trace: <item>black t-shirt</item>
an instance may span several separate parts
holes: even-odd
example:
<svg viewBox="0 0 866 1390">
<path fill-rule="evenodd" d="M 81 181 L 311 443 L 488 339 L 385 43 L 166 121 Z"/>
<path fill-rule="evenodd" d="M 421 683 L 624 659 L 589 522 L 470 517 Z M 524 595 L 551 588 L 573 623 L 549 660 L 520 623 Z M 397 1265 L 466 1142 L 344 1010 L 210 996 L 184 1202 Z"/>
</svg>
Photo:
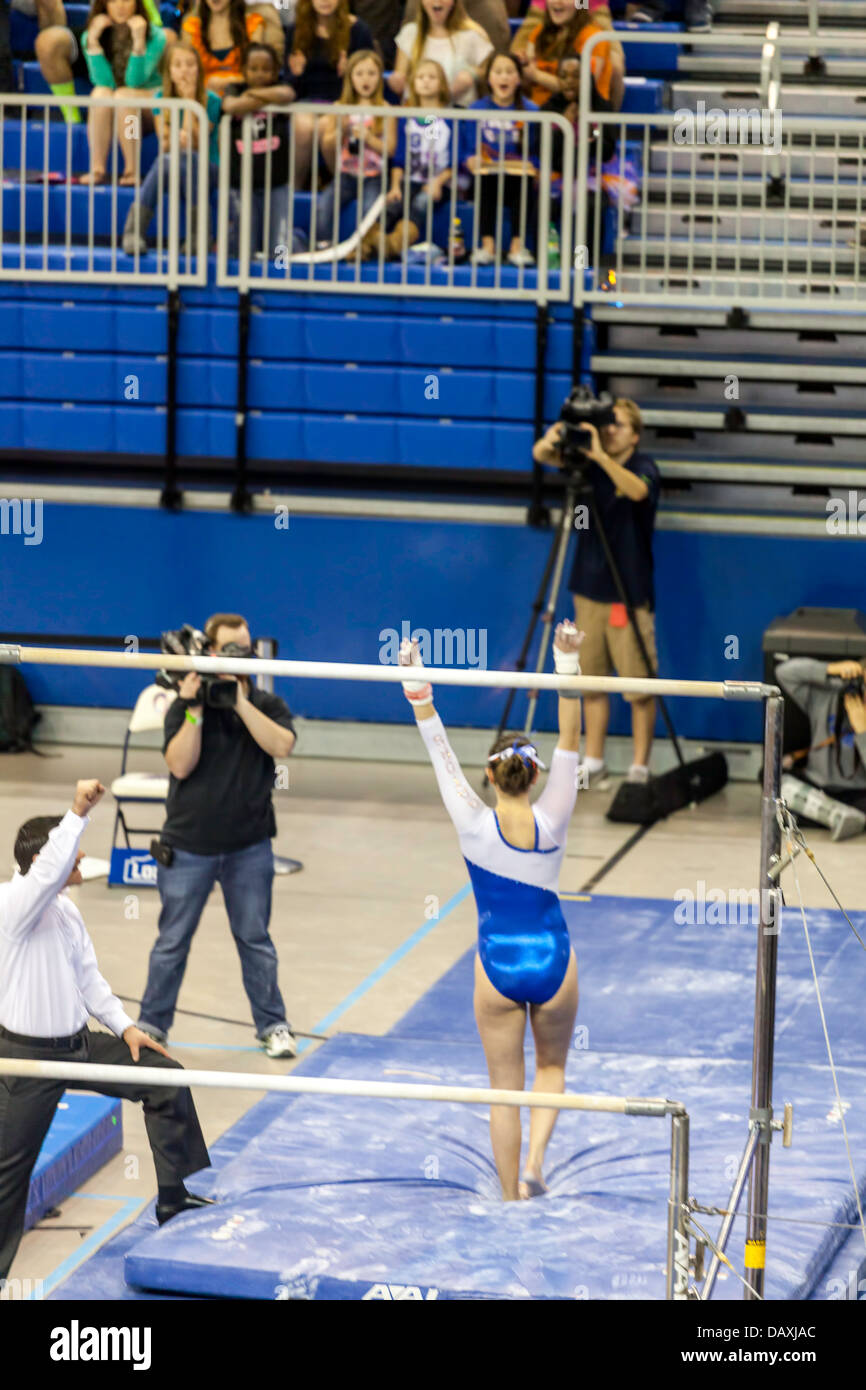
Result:
<svg viewBox="0 0 866 1390">
<path fill-rule="evenodd" d="M 240 850 L 277 834 L 272 799 L 275 770 L 274 759 L 257 744 L 235 710 L 203 707 L 201 754 L 197 766 L 185 780 L 170 776 L 165 821 L 160 838 L 172 846 L 203 855 L 219 854 Z M 274 722 L 294 733 L 291 714 L 283 699 L 252 686 L 247 697 L 253 705 Z M 171 704 L 165 716 L 163 752 L 184 722 L 187 705 L 178 699 Z"/>
<path fill-rule="evenodd" d="M 336 65 L 328 56 L 327 40 L 316 37 L 312 53 L 308 55 L 304 72 L 296 78 L 288 65 L 294 44 L 295 26 L 287 26 L 285 67 L 289 84 L 294 88 L 298 102 L 315 101 L 334 103 L 340 98 L 344 79 L 338 75 Z M 347 53 L 349 57 L 357 50 L 373 48 L 373 36 L 367 24 L 357 18 L 351 25 Z"/>
<path fill-rule="evenodd" d="M 269 150 L 271 165 L 271 187 L 287 185 L 289 177 L 289 115 L 255 113 L 250 117 L 251 129 L 250 135 L 252 172 L 252 187 L 257 190 L 264 188 L 266 183 L 266 170 Z M 244 116 L 232 117 L 230 137 L 230 183 L 233 188 L 240 188 L 241 176 L 244 123 Z M 247 89 L 247 83 L 234 83 L 225 88 L 225 96 L 241 96 Z"/>
<path fill-rule="evenodd" d="M 611 551 L 621 573 L 628 597 L 635 606 L 647 605 L 654 609 L 653 562 L 652 545 L 654 522 L 662 480 L 657 466 L 648 455 L 636 451 L 623 466 L 646 482 L 650 493 L 643 502 L 634 502 L 624 496 L 617 496 L 614 483 L 600 466 L 593 464 L 589 472 L 598 508 Z M 578 529 L 577 551 L 569 584 L 570 591 L 599 602 L 619 602 L 620 598 L 599 537 L 590 515 L 586 529 Z"/>
</svg>

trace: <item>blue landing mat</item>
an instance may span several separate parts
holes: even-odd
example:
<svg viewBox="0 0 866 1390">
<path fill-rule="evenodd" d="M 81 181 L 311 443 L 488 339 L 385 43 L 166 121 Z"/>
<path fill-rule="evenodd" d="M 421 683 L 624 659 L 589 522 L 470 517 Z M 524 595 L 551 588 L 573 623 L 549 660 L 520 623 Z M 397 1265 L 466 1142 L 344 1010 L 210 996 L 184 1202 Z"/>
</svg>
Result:
<svg viewBox="0 0 866 1390">
<path fill-rule="evenodd" d="M 580 988 L 577 1042 L 592 1051 L 638 1053 L 645 1049 L 659 1055 L 752 1058 L 756 928 L 749 925 L 676 925 L 674 902 L 652 899 L 597 896 L 587 901 L 562 900 L 578 961 Z M 836 1061 L 866 1063 L 866 1030 L 863 1026 L 862 990 L 866 985 L 866 955 L 838 911 L 811 909 L 807 919 Z M 776 1027 L 776 1055 L 824 1063 L 826 1055 L 799 911 L 784 909 L 779 934 Z M 470 949 L 397 1023 L 389 1036 L 475 1041 L 478 1036 L 471 1007 L 474 951 Z M 848 913 L 859 932 L 866 940 L 866 912 Z"/>
<path fill-rule="evenodd" d="M 281 1296 L 332 1298 L 387 1297 L 381 1289 L 420 1290 L 416 1297 L 655 1299 L 664 1298 L 665 1227 L 669 1164 L 669 1121 L 596 1114 L 561 1116 L 549 1152 L 549 1196 L 526 1203 L 502 1204 L 490 1154 L 486 1112 L 477 1107 L 343 1098 L 296 1098 L 219 1174 L 219 1207 L 176 1220 L 145 1238 L 125 1256 L 126 1279 L 140 1286 L 189 1293 L 269 1299 Z M 690 1191 L 709 1206 L 727 1198 L 730 1166 L 742 1146 L 751 1067 L 744 1061 L 573 1054 L 568 1079 L 571 1088 L 611 1094 L 669 1095 L 686 1103 L 692 1119 Z M 797 1147 L 776 1152 L 771 1211 L 817 1221 L 837 1219 L 848 1184 L 845 1154 L 832 1118 L 833 1096 L 828 1069 L 801 1063 L 777 1068 L 777 1095 L 795 1099 Z M 485 1084 L 486 1071 L 480 1045 L 346 1036 L 328 1042 L 304 1072 L 374 1079 L 434 1080 L 443 1084 Z M 774 1228 L 766 1296 L 775 1299 L 802 1298 L 828 1257 L 815 1227 L 781 1224 Z M 864 1154 L 866 1115 L 848 1116 L 854 1152 Z M 839 1068 L 842 1091 L 850 1095 L 860 1080 L 854 1068 Z M 719 1286 L 719 1297 L 740 1299 L 743 1287 L 731 1276 Z M 730 1249 L 741 1260 L 741 1240 Z"/>
<path fill-rule="evenodd" d="M 25 1230 L 35 1225 L 47 1211 L 61 1202 L 76 1190 L 123 1147 L 122 1106 L 119 1100 L 87 1093 L 66 1092 L 59 1105 L 43 1145 L 32 1176 L 25 1219 Z"/>
<path fill-rule="evenodd" d="M 685 1086 L 712 1078 L 718 1089 L 713 1103 L 706 1088 L 693 1117 L 694 1162 L 709 1165 L 690 1188 L 705 1206 L 725 1201 L 743 1142 L 748 1111 L 756 932 L 748 925 L 677 926 L 672 902 L 650 899 L 598 897 L 562 902 L 579 957 L 582 993 L 569 1086 L 613 1092 L 634 1089 L 649 1054 L 660 1091 L 689 1101 Z M 269 1096 L 249 1111 L 210 1151 L 215 1169 L 194 1179 L 195 1191 L 226 1190 L 240 1221 L 226 1240 L 203 1239 L 210 1251 L 238 1248 L 238 1230 L 263 1221 L 245 1187 L 271 1186 L 268 1207 L 280 1206 L 272 1184 L 286 1183 L 286 1174 L 262 1178 L 259 1136 L 278 1119 L 296 1128 L 295 1105 L 329 1107 L 311 1114 L 318 1144 L 313 1173 L 292 1170 L 285 1190 L 302 1240 L 330 1251 L 330 1226 L 322 1226 L 323 1205 L 316 1192 L 317 1221 L 304 1229 L 302 1210 L 311 1188 L 340 1189 L 341 1223 L 378 1225 L 380 1202 L 364 1176 L 392 1175 L 375 1187 L 412 1191 L 430 1205 L 433 1181 L 444 1242 L 450 1202 L 488 1202 L 483 1186 L 493 1178 L 483 1111 L 449 1106 L 447 1126 L 439 1107 L 411 1106 L 428 1138 L 421 1156 L 439 1158 L 439 1182 L 419 1175 L 417 1146 L 402 1155 L 407 1182 L 395 1182 L 384 1138 L 369 1151 L 334 1129 L 334 1103 Z M 850 1186 L 840 1128 L 833 1118 L 823 1043 L 799 915 L 786 912 L 780 940 L 775 1101 L 795 1101 L 794 1150 L 774 1144 L 771 1171 L 772 1211 L 801 1217 L 817 1206 L 822 1221 L 855 1219 L 841 1199 Z M 646 1219 L 643 1177 L 638 1205 L 653 1254 L 648 1271 L 622 1255 L 633 1198 L 616 1195 L 609 1174 L 633 1172 L 634 1143 L 653 1166 L 653 1184 L 667 1172 L 667 1124 L 626 1118 L 621 1144 L 604 1140 L 595 1160 L 583 1144 L 588 1116 L 566 1116 L 554 1136 L 552 1186 L 559 1233 L 567 1228 L 581 1269 L 585 1247 L 596 1250 L 582 1282 L 576 1275 L 571 1287 L 593 1287 L 592 1298 L 660 1297 L 664 1225 Z M 351 1040 L 372 1047 L 357 1075 L 377 1076 L 391 1057 L 399 1067 L 440 1075 L 446 1053 L 459 1084 L 485 1076 L 471 1009 L 471 951 L 393 1028 L 388 1040 Z M 866 1046 L 862 1024 L 863 953 L 839 912 L 810 910 L 808 918 L 837 1063 L 862 1068 Z M 774 1227 L 769 1248 L 770 1297 L 823 1297 L 844 1232 L 780 1225 Z M 123 1281 L 123 1261 L 157 1236 L 151 1207 L 62 1284 L 52 1298 L 142 1299 L 166 1296 L 138 1291 Z M 382 1288 L 348 1277 L 359 1268 L 347 1245 L 340 1245 L 338 1274 L 316 1273 L 315 1297 L 410 1296 L 433 1287 L 426 1261 L 421 1283 L 396 1277 L 415 1256 L 390 1245 L 382 1259 L 392 1277 Z M 862 1163 L 863 1073 L 842 1068 L 840 1076 L 856 1158 Z M 296 1068 L 302 1074 L 348 1071 L 349 1058 L 338 1050 L 348 1039 L 337 1038 Z M 442 1157 L 456 1148 L 462 1156 L 464 1190 L 443 1183 Z M 275 1297 L 277 1267 L 288 1269 L 284 1249 L 259 1263 L 268 1283 L 261 1296 Z M 560 1183 L 590 1164 L 592 1187 L 576 1193 Z M 209 1266 L 200 1279 L 225 1278 L 228 1294 L 236 1292 L 230 1259 L 218 1277 Z M 739 1298 L 741 1285 L 731 1276 L 717 1285 L 717 1296 Z M 359 1117 L 370 1132 L 373 1102 L 363 1101 Z M 538 1222 L 543 1199 L 519 1207 Z M 714 1151 L 707 1147 L 714 1124 L 725 1138 Z M 178 1236 L 205 1216 L 173 1222 Z M 386 1137 L 397 1126 L 402 1104 L 381 1130 Z M 862 935 L 866 935 L 866 912 L 851 915 Z M 497 1200 L 495 1220 L 516 1220 Z M 388 1206 L 391 1233 L 405 1219 Z M 302 1272 L 298 1289 L 308 1297 L 313 1285 Z M 177 1267 L 190 1279 L 185 1255 L 178 1251 Z M 451 1043 L 470 1043 L 459 1062 Z M 655 1204 L 665 1182 L 646 1190 Z M 554 1276 L 540 1268 L 535 1288 Z M 476 1291 L 496 1292 L 476 1278 Z M 419 1223 L 417 1204 L 408 1218 Z M 286 1218 L 269 1209 L 268 1220 Z M 719 1221 L 707 1218 L 712 1233 Z"/>
</svg>

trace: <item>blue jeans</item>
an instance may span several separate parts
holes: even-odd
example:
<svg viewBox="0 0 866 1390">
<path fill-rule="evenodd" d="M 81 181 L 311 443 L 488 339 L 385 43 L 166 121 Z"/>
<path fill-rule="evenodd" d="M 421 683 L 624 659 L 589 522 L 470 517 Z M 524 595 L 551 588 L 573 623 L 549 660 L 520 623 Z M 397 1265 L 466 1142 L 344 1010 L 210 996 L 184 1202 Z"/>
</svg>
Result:
<svg viewBox="0 0 866 1390">
<path fill-rule="evenodd" d="M 330 242 L 333 236 L 334 213 L 337 184 L 336 180 L 317 198 L 316 209 L 316 240 Z M 362 179 L 362 190 L 358 213 L 359 223 L 382 192 L 382 180 L 380 175 L 372 175 Z M 341 175 L 339 187 L 340 191 L 339 197 L 341 210 L 357 198 L 358 184 L 357 176 L 352 173 Z M 337 236 L 337 243 L 340 239 L 338 217 Z"/>
<path fill-rule="evenodd" d="M 152 211 L 156 211 L 160 178 L 160 168 L 162 168 L 163 200 L 168 200 L 170 156 L 164 152 L 156 158 L 142 181 L 139 198 L 141 204 Z M 193 202 L 197 200 L 198 184 L 198 155 L 196 151 L 191 152 L 181 151 L 179 159 L 178 182 L 180 198 L 186 200 L 187 183 L 189 179 Z M 216 167 L 209 164 L 209 175 L 208 188 L 211 192 L 216 182 Z M 192 167 L 188 173 L 188 163 Z"/>
<path fill-rule="evenodd" d="M 270 217 L 265 251 L 268 259 L 273 259 L 278 247 L 287 244 L 289 217 L 289 185 L 279 185 L 271 188 Z M 250 256 L 263 252 L 263 243 L 265 200 L 265 191 L 253 189 L 248 215 L 250 222 Z M 231 223 L 229 245 L 229 255 L 233 257 L 238 255 L 242 203 L 239 189 L 230 191 Z"/>
<path fill-rule="evenodd" d="M 274 870 L 271 842 L 266 839 L 241 850 L 217 855 L 199 855 L 175 848 L 172 866 L 158 868 L 158 888 L 162 904 L 158 926 L 159 936 L 151 952 L 147 982 L 138 1022 L 165 1035 L 169 1032 L 192 941 L 213 884 L 219 881 L 241 963 L 243 980 L 259 1039 L 286 1020 L 285 1008 L 278 984 L 278 959 L 268 931 Z"/>
</svg>

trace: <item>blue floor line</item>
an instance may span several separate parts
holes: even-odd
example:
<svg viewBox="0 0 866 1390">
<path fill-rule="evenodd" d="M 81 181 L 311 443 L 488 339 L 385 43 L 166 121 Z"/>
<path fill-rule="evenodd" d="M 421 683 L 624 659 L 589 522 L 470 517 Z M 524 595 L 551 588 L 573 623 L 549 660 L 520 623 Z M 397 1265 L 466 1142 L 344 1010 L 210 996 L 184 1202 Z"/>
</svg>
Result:
<svg viewBox="0 0 866 1390">
<path fill-rule="evenodd" d="M 446 917 L 462 903 L 472 890 L 469 881 L 450 899 L 434 918 L 429 919 L 398 947 L 389 956 L 328 1014 L 314 1025 L 312 1031 L 321 1032 L 333 1024 L 376 984 Z M 313 1039 L 305 1039 L 298 1045 L 298 1056 L 313 1045 Z"/>
<path fill-rule="evenodd" d="M 81 1263 L 85 1260 L 130 1217 L 135 1214 L 152 1199 L 128 1198 L 123 1201 L 123 1206 L 94 1231 L 89 1236 L 76 1251 L 64 1259 L 43 1282 L 41 1297 L 43 1301 L 47 1295 Z M 31 1295 L 31 1301 L 37 1301 L 35 1295 Z"/>
</svg>

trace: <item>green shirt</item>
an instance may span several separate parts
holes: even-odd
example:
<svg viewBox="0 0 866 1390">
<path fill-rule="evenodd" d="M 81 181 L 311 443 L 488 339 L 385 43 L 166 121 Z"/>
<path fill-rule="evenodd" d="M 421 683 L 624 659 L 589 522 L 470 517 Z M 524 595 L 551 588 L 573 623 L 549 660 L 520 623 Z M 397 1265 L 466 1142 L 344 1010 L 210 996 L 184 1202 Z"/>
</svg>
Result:
<svg viewBox="0 0 866 1390">
<path fill-rule="evenodd" d="M 166 46 L 166 37 L 164 29 L 151 27 L 144 54 L 140 55 L 131 54 L 128 60 L 122 85 L 132 88 L 153 89 L 160 86 L 158 67 Z M 102 50 L 95 54 L 88 52 L 88 39 L 86 30 L 83 36 L 83 48 L 90 79 L 93 85 L 116 89 L 117 85 L 111 64 Z"/>
</svg>

